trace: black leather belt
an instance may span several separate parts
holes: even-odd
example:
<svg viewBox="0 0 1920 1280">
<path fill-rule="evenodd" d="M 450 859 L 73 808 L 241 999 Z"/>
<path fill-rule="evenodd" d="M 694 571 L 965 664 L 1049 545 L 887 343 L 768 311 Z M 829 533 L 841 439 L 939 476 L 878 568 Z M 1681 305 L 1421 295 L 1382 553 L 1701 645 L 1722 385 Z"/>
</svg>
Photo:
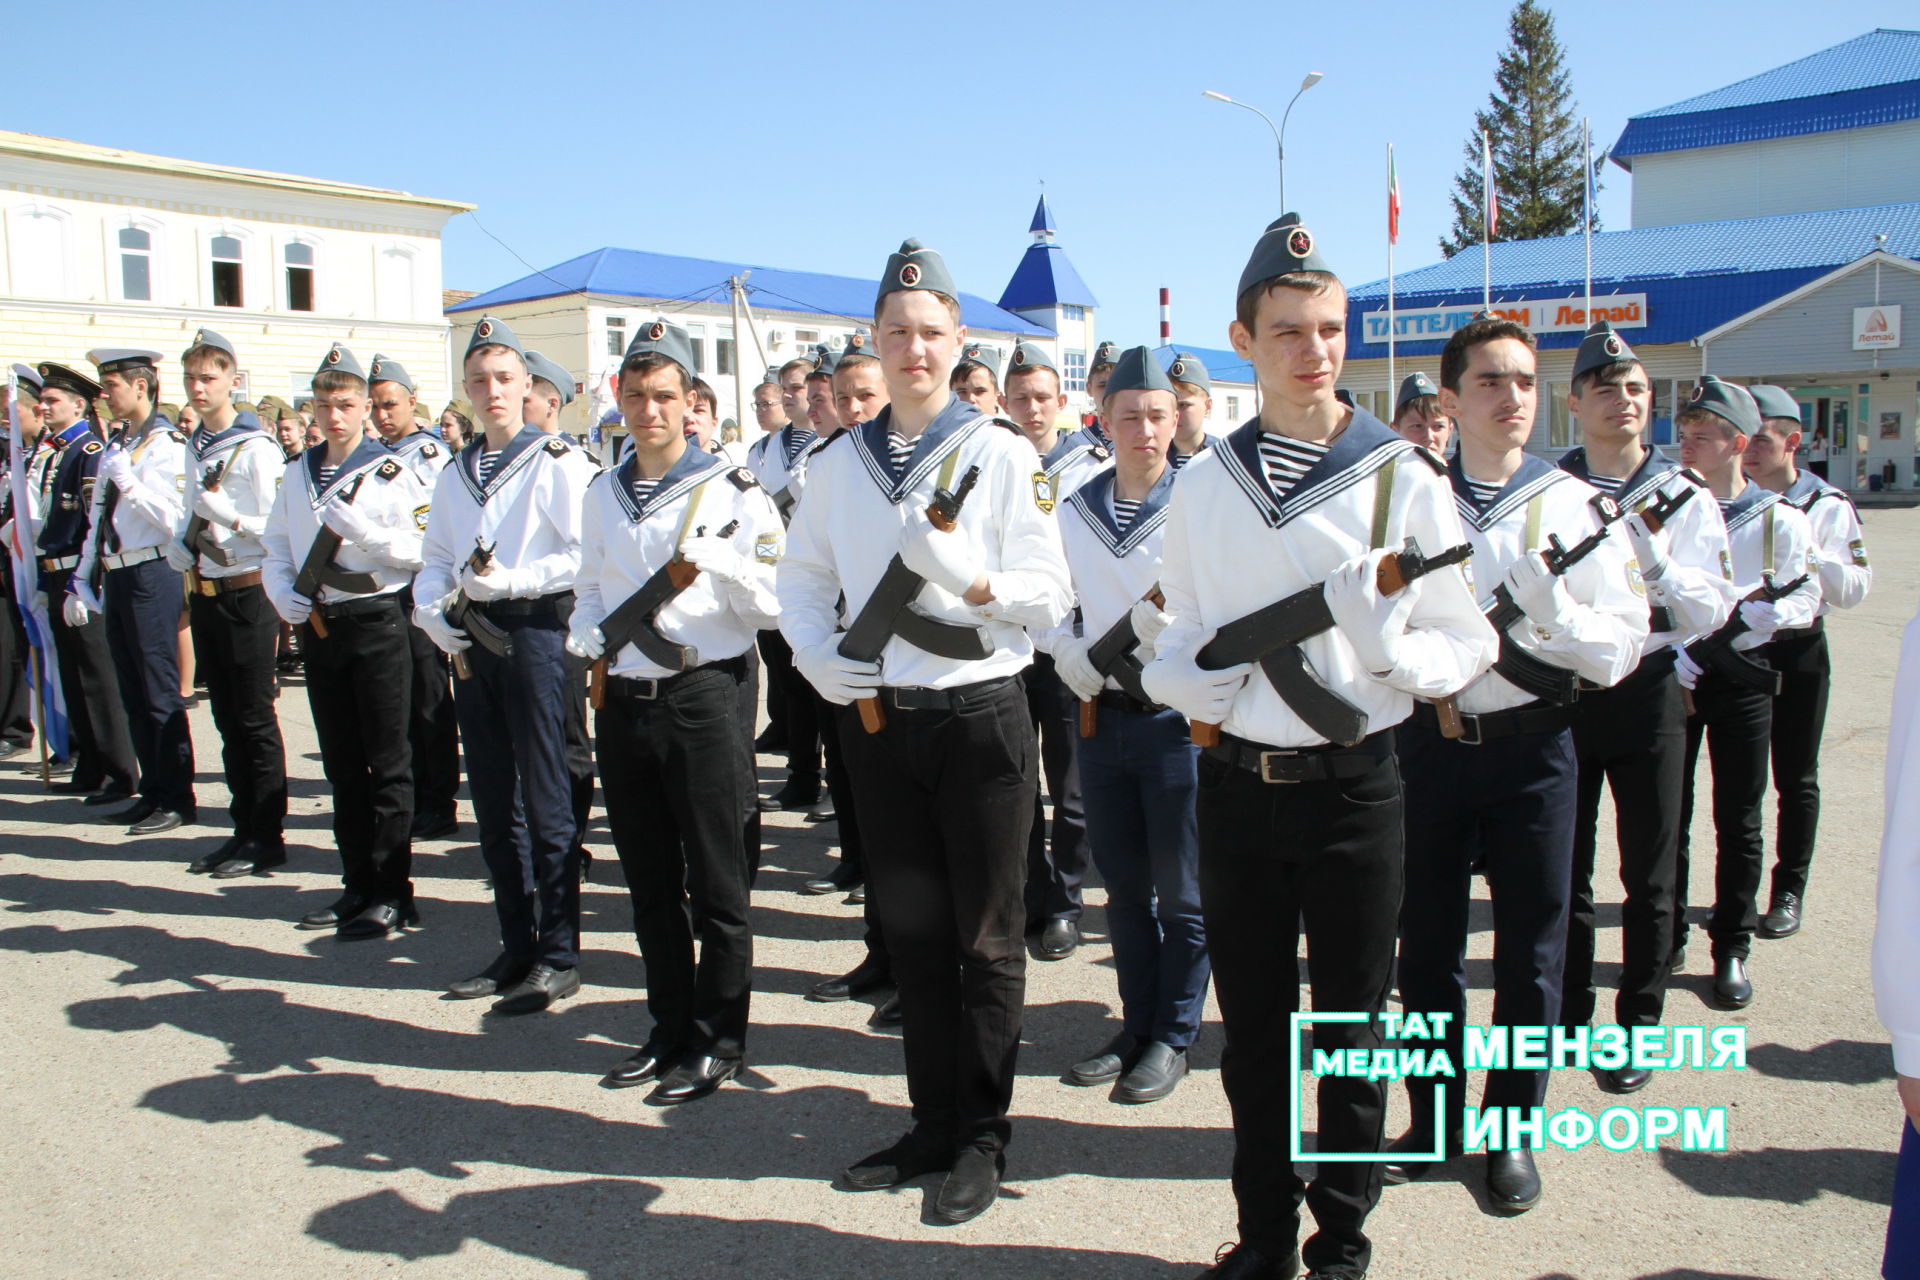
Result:
<svg viewBox="0 0 1920 1280">
<path fill-rule="evenodd" d="M 316 606 L 316 611 L 326 618 L 331 619 L 369 614 L 388 609 L 399 610 L 401 606 L 397 593 L 381 594 L 357 597 L 341 601 L 323 602 Z"/>
<path fill-rule="evenodd" d="M 746 657 L 742 656 L 704 664 L 671 676 L 656 678 L 644 678 L 608 675 L 606 682 L 607 695 L 620 699 L 635 701 L 656 701 L 694 679 L 718 671 L 732 675 L 737 680 L 744 678 Z"/>
<path fill-rule="evenodd" d="M 476 603 L 489 618 L 559 616 L 563 603 L 570 610 L 575 594 L 570 590 L 536 597 L 524 598 L 508 598 Z"/>
<path fill-rule="evenodd" d="M 1824 616 L 1817 617 L 1809 626 L 1775 631 L 1771 638 L 1772 642 L 1804 639 L 1822 633 L 1824 629 Z"/>
<path fill-rule="evenodd" d="M 1253 773 L 1268 784 L 1290 784 L 1364 776 L 1390 757 L 1393 751 L 1391 735 L 1381 731 L 1350 747 L 1331 745 L 1304 748 L 1280 749 L 1222 734 L 1218 745 L 1202 749 L 1204 755 Z"/>
<path fill-rule="evenodd" d="M 1119 690 L 1101 689 L 1095 700 L 1101 709 L 1148 715 L 1154 715 L 1166 709 L 1162 706 L 1143 701 Z"/>
<path fill-rule="evenodd" d="M 1571 725 L 1570 707 L 1536 703 L 1507 710 L 1477 715 L 1463 714 L 1460 718 L 1464 727 L 1463 735 L 1456 741 L 1463 745 L 1477 745 L 1519 735 L 1556 733 Z M 1437 715 L 1430 703 L 1416 701 L 1413 719 L 1437 735 L 1440 731 Z"/>
<path fill-rule="evenodd" d="M 1001 677 L 995 679 L 944 689 L 884 686 L 880 692 L 883 705 L 892 709 L 950 711 L 978 698 L 992 693 L 1012 682 L 1012 677 Z"/>
<path fill-rule="evenodd" d="M 1638 666 L 1614 686 L 1602 686 L 1582 678 L 1578 682 L 1581 698 L 1598 693 L 1605 693 L 1611 690 L 1627 690 L 1654 683 L 1666 678 L 1672 674 L 1674 665 L 1674 648 L 1669 644 L 1644 655 Z"/>
</svg>

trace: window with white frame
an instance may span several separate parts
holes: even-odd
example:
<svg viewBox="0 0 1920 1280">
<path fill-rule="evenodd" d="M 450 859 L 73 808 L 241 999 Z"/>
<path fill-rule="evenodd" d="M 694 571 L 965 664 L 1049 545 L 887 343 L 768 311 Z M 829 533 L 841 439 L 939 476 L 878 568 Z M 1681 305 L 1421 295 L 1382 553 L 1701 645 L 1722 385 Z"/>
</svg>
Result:
<svg viewBox="0 0 1920 1280">
<path fill-rule="evenodd" d="M 120 229 L 117 234 L 122 299 L 129 301 L 151 301 L 153 294 L 152 261 L 152 237 L 150 232 L 137 227 L 130 226 Z"/>
<path fill-rule="evenodd" d="M 382 249 L 376 260 L 375 285 L 376 316 L 383 320 L 410 320 L 417 317 L 419 304 L 416 283 L 416 264 L 412 249 L 396 245 Z"/>
<path fill-rule="evenodd" d="M 314 281 L 315 255 L 313 245 L 294 241 L 284 247 L 286 308 L 290 311 L 309 312 L 316 310 Z"/>
<path fill-rule="evenodd" d="M 627 346 L 626 318 L 622 316 L 608 316 L 606 320 L 606 344 L 607 354 L 614 356 L 623 356 Z"/>
<path fill-rule="evenodd" d="M 212 305 L 219 307 L 243 307 L 244 301 L 242 244 L 238 238 L 230 235 L 215 235 L 210 242 Z"/>
<path fill-rule="evenodd" d="M 1238 424 L 1240 418 L 1241 410 L 1241 397 L 1237 395 L 1230 395 L 1225 398 L 1227 420 Z"/>
<path fill-rule="evenodd" d="M 1065 380 L 1065 391 L 1081 391 L 1085 389 L 1087 362 L 1087 353 L 1083 350 L 1069 349 L 1062 352 L 1063 362 L 1062 372 Z"/>
<path fill-rule="evenodd" d="M 805 347 L 819 342 L 819 331 L 815 329 L 796 329 L 794 335 L 795 343 Z"/>
<path fill-rule="evenodd" d="M 1072 321 L 1080 321 L 1085 319 L 1085 306 L 1064 303 L 1061 309 L 1063 320 Z"/>
<path fill-rule="evenodd" d="M 690 340 L 695 363 L 694 374 L 703 375 L 707 366 L 706 343 L 706 331 L 703 325 L 691 324 L 686 326 Z"/>
</svg>

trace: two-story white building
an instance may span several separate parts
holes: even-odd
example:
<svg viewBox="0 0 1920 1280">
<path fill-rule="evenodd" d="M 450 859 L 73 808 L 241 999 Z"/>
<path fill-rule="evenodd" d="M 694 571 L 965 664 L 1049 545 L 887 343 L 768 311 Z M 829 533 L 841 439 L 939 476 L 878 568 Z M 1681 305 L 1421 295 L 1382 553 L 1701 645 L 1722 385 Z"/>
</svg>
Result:
<svg viewBox="0 0 1920 1280">
<path fill-rule="evenodd" d="M 0 350 L 10 360 L 53 360 L 86 370 L 85 351 L 100 346 L 148 346 L 163 353 L 161 400 L 180 399 L 178 357 L 197 327 L 213 328 L 233 342 L 240 356 L 243 398 L 306 396 L 312 372 L 333 340 L 345 341 L 365 361 L 379 351 L 405 364 L 434 413 L 453 395 L 442 303 L 441 232 L 449 218 L 473 205 L 360 185 L 156 156 L 23 133 L 0 131 Z"/>
</svg>

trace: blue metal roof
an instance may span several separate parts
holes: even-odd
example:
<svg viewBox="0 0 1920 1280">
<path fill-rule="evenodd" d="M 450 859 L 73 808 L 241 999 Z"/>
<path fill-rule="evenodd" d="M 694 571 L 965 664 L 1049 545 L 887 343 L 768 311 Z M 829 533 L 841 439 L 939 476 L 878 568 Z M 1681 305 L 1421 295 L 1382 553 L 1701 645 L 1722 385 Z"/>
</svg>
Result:
<svg viewBox="0 0 1920 1280">
<path fill-rule="evenodd" d="M 1033 218 L 1029 228 L 1030 233 L 1051 233 L 1057 230 L 1044 194 L 1039 197 Z"/>
<path fill-rule="evenodd" d="M 1036 242 L 1027 249 L 999 300 L 998 307 L 1008 310 L 1039 309 L 1062 305 L 1098 306 L 1097 301 L 1059 245 L 1048 242 Z"/>
<path fill-rule="evenodd" d="M 578 294 L 669 302 L 726 302 L 729 276 L 750 272 L 745 285 L 752 305 L 759 310 L 834 315 L 862 323 L 871 319 L 878 283 L 872 280 L 608 247 L 601 248 L 446 307 L 447 314 L 475 312 L 525 301 Z M 1006 311 L 983 298 L 964 293 L 959 296 L 963 322 L 970 327 L 1028 336 L 1052 336 L 1053 331 Z"/>
<path fill-rule="evenodd" d="M 1646 293 L 1649 325 L 1622 332 L 1631 344 L 1681 343 L 1875 249 L 1874 234 L 1886 234 L 1885 251 L 1920 260 L 1920 202 L 1605 232 L 1593 236 L 1595 293 Z M 1583 239 L 1578 235 L 1492 245 L 1494 301 L 1563 297 L 1584 299 Z M 1481 299 L 1482 261 L 1480 250 L 1468 249 L 1449 260 L 1395 277 L 1396 303 L 1402 311 L 1476 303 Z M 1350 289 L 1348 359 L 1385 358 L 1385 342 L 1366 343 L 1360 315 L 1380 308 L 1386 297 L 1386 281 L 1378 280 Z M 1445 340 L 1398 341 L 1397 350 L 1408 355 L 1437 354 Z M 1580 333 L 1541 334 L 1542 348 L 1577 346 Z"/>
<path fill-rule="evenodd" d="M 1920 117 L 1920 32 L 1883 28 L 1715 91 L 1632 117 L 1609 155 L 1628 170 L 1633 156 L 1882 124 Z"/>
</svg>

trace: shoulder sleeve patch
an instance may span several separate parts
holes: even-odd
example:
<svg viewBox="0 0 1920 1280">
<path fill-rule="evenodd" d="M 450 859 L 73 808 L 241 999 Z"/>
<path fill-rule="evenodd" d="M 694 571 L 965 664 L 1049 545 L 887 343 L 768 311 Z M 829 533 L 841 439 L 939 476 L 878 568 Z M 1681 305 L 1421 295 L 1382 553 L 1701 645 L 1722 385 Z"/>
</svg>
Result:
<svg viewBox="0 0 1920 1280">
<path fill-rule="evenodd" d="M 83 445 L 83 453 L 90 456 L 99 453 L 103 450 L 104 446 L 99 440 L 90 440 Z"/>
<path fill-rule="evenodd" d="M 1110 451 L 1103 446 L 1097 445 L 1092 445 L 1089 450 L 1089 456 L 1102 463 L 1111 457 Z"/>
<path fill-rule="evenodd" d="M 382 480 L 390 480 L 399 475 L 402 469 L 397 461 L 390 459 L 380 464 L 376 473 Z"/>
<path fill-rule="evenodd" d="M 430 504 L 416 507 L 413 512 L 413 519 L 418 531 L 424 532 L 428 525 L 430 513 Z"/>
<path fill-rule="evenodd" d="M 421 447 L 420 452 L 425 458 L 433 458 L 438 456 L 439 448 L 434 444 L 430 442 Z"/>
<path fill-rule="evenodd" d="M 1430 448 L 1425 446 L 1415 446 L 1414 452 L 1418 458 L 1429 466 L 1436 474 L 1444 477 L 1447 473 L 1447 462 Z"/>
<path fill-rule="evenodd" d="M 563 456 L 568 453 L 570 447 L 565 440 L 558 437 L 554 437 L 545 442 L 544 447 L 549 454 L 558 457 Z"/>
<path fill-rule="evenodd" d="M 728 479 L 738 490 L 745 492 L 757 487 L 757 482 L 751 473 L 745 468 L 736 467 L 729 472 Z"/>
<path fill-rule="evenodd" d="M 176 428 L 168 431 L 168 437 L 177 443 L 186 443 L 187 439 L 186 435 Z"/>
<path fill-rule="evenodd" d="M 1609 495 L 1597 492 L 1589 501 L 1589 506 L 1604 526 L 1620 519 L 1621 509 L 1617 501 Z"/>
</svg>

